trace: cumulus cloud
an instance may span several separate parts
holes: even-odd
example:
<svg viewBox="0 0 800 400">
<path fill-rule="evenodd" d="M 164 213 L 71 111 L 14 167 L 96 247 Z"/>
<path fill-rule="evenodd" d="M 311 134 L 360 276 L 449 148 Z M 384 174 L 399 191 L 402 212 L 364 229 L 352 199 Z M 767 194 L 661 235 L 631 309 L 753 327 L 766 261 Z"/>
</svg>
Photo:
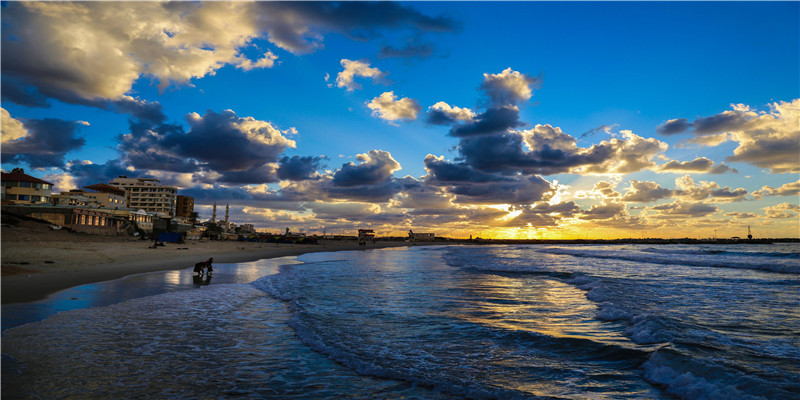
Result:
<svg viewBox="0 0 800 400">
<path fill-rule="evenodd" d="M 540 83 L 539 78 L 531 77 L 508 68 L 497 74 L 484 73 L 484 79 L 479 88 L 490 98 L 491 104 L 500 105 L 518 104 L 531 98 L 533 93 L 532 88 Z"/>
<path fill-rule="evenodd" d="M 777 188 L 766 185 L 759 190 L 752 192 L 753 196 L 760 199 L 766 196 L 800 196 L 800 180 L 794 182 L 790 182 L 783 185 Z"/>
<path fill-rule="evenodd" d="M 6 109 L 0 107 L 0 136 L 2 143 L 15 141 L 23 138 L 28 135 L 28 131 L 22 122 L 12 117 Z"/>
<path fill-rule="evenodd" d="M 696 203 L 676 201 L 671 203 L 657 205 L 649 208 L 657 212 L 653 217 L 654 218 L 670 219 L 673 218 L 698 218 L 708 216 L 717 212 L 718 208 L 713 205 L 702 203 Z"/>
<path fill-rule="evenodd" d="M 370 67 L 370 63 L 366 60 L 356 60 L 342 59 L 340 62 L 344 69 L 338 73 L 336 80 L 337 87 L 344 88 L 349 91 L 362 88 L 361 84 L 355 82 L 355 77 L 364 77 L 371 78 L 375 81 L 382 82 L 387 74 L 383 73 L 378 68 Z"/>
<path fill-rule="evenodd" d="M 318 174 L 316 171 L 320 166 L 322 157 L 302 156 L 291 156 L 293 157 L 284 156 L 279 161 L 279 167 L 277 171 L 277 174 L 280 179 L 297 181 L 318 178 Z"/>
<path fill-rule="evenodd" d="M 250 71 L 254 69 L 267 68 L 272 68 L 275 64 L 275 60 L 279 57 L 270 51 L 268 51 L 262 55 L 264 56 L 254 62 L 247 58 L 242 56 L 238 57 L 234 60 L 234 64 L 239 68 L 245 71 Z"/>
<path fill-rule="evenodd" d="M 342 219 L 357 220 L 362 219 L 370 215 L 375 215 L 381 213 L 381 207 L 375 204 L 370 203 L 350 202 L 343 202 L 339 203 L 333 202 L 314 202 L 304 205 L 313 212 L 317 218 L 330 219 Z"/>
<path fill-rule="evenodd" d="M 371 150 L 367 153 L 359 154 L 355 158 L 361 163 L 357 164 L 351 162 L 343 164 L 341 168 L 333 174 L 332 184 L 336 186 L 347 187 L 369 185 L 387 181 L 395 171 L 401 170 L 400 164 L 393 158 L 389 152 L 380 150 Z"/>
<path fill-rule="evenodd" d="M 403 98 L 398 100 L 393 91 L 383 93 L 373 99 L 366 105 L 373 111 L 372 115 L 388 121 L 407 120 L 412 120 L 416 119 L 418 114 L 421 110 L 421 106 L 414 100 L 409 98 Z"/>
<path fill-rule="evenodd" d="M 730 162 L 745 162 L 759 167 L 768 169 L 773 173 L 800 172 L 800 160 L 797 156 L 800 152 L 800 98 L 787 102 L 781 101 L 769 104 L 769 111 L 760 111 L 743 104 L 732 104 L 732 109 L 712 116 L 699 118 L 689 125 L 685 119 L 671 120 L 658 128 L 665 132 L 676 133 L 681 129 L 687 129 L 690 125 L 697 137 L 689 140 L 690 143 L 705 145 L 717 145 L 726 140 L 737 141 L 738 145 L 733 154 L 725 159 Z"/>
<path fill-rule="evenodd" d="M 588 211 L 584 211 L 580 217 L 580 219 L 587 220 L 607 220 L 625 217 L 627 214 L 624 204 L 611 201 L 605 201 L 603 204 L 593 204 Z"/>
<path fill-rule="evenodd" d="M 427 171 L 426 182 L 435 186 L 445 187 L 449 193 L 457 195 L 457 202 L 475 204 L 528 204 L 542 200 L 549 200 L 555 194 L 555 189 L 551 183 L 536 175 L 528 177 L 520 175 L 508 176 L 489 174 L 479 171 L 464 163 L 450 163 L 443 158 L 428 154 L 425 159 L 425 166 Z"/>
<path fill-rule="evenodd" d="M 669 197 L 673 194 L 673 191 L 662 187 L 658 184 L 654 182 L 642 182 L 635 180 L 630 180 L 630 186 L 620 200 L 626 202 L 630 202 L 647 203 L 652 202 Z"/>
<path fill-rule="evenodd" d="M 475 117 L 475 113 L 471 109 L 452 106 L 442 101 L 436 103 L 428 109 L 428 114 L 426 122 L 433 125 L 451 125 L 460 122 L 472 122 Z"/>
<path fill-rule="evenodd" d="M 519 120 L 519 109 L 515 106 L 501 106 L 488 109 L 482 113 L 477 115 L 466 123 L 456 125 L 450 131 L 450 135 L 457 137 L 466 137 L 482 135 L 502 134 L 510 129 L 519 127 L 523 125 Z"/>
<path fill-rule="evenodd" d="M 682 133 L 687 131 L 693 125 L 685 118 L 681 118 L 679 119 L 675 119 L 669 120 L 656 128 L 656 132 L 663 135 L 672 135 Z"/>
<path fill-rule="evenodd" d="M 692 161 L 681 162 L 676 160 L 672 160 L 658 167 L 656 171 L 660 172 L 681 173 L 691 172 L 694 173 L 702 173 L 719 174 L 727 172 L 731 172 L 738 173 L 738 170 L 730 168 L 722 163 L 716 165 L 713 161 L 705 157 L 699 157 Z"/>
<path fill-rule="evenodd" d="M 700 201 L 713 198 L 716 202 L 728 202 L 744 200 L 749 191 L 742 188 L 732 189 L 729 187 L 721 187 L 715 182 L 704 181 L 696 182 L 688 175 L 675 179 L 676 189 L 673 195 L 686 201 Z"/>
<path fill-rule="evenodd" d="M 33 168 L 46 168 L 50 167 L 63 168 L 65 164 L 65 156 L 68 152 L 79 149 L 85 145 L 86 140 L 77 136 L 80 128 L 89 124 L 82 121 L 69 121 L 55 118 L 16 120 L 3 108 L 2 113 L 2 154 L 3 162 L 25 162 Z"/>
<path fill-rule="evenodd" d="M 243 54 L 263 36 L 275 46 L 297 54 L 309 52 L 321 47 L 325 32 L 337 32 L 358 40 L 366 40 L 380 36 L 387 29 L 402 29 L 416 35 L 425 32 L 453 32 L 459 25 L 450 18 L 426 16 L 410 7 L 395 3 L 329 2 L 133 2 L 115 3 L 92 2 L 10 2 L 3 7 L 2 65 L 4 98 L 25 105 L 46 105 L 46 97 L 74 103 L 89 104 L 118 99 L 129 93 L 134 83 L 141 77 L 150 77 L 163 90 L 172 85 L 189 84 L 191 80 L 214 74 L 225 65 L 234 65 L 245 70 L 273 67 L 277 55 L 270 51 L 262 52 L 261 58 L 252 61 Z"/>
<path fill-rule="evenodd" d="M 667 149 L 666 144 L 655 139 L 641 137 L 629 131 L 622 131 L 623 139 L 613 138 L 587 148 L 578 147 L 574 138 L 548 125 L 538 125 L 533 130 L 518 132 L 513 131 L 502 134 L 464 138 L 460 141 L 458 148 L 466 163 L 480 170 L 486 171 L 512 173 L 516 172 L 550 174 L 569 172 L 583 174 L 624 174 L 654 167 L 653 157 Z"/>
<path fill-rule="evenodd" d="M 769 206 L 764 208 L 765 214 L 767 218 L 776 219 L 796 218 L 800 212 L 800 205 L 785 202 L 773 206 Z"/>
<path fill-rule="evenodd" d="M 128 163 L 136 169 L 154 169 L 175 172 L 196 173 L 201 182 L 219 181 L 233 183 L 260 183 L 277 181 L 278 163 L 281 154 L 285 149 L 296 147 L 295 142 L 285 136 L 295 130 L 281 131 L 269 122 L 247 117 L 239 117 L 230 109 L 218 113 L 210 110 L 204 115 L 193 113 L 185 115 L 189 128 L 188 132 L 180 125 L 164 123 L 161 119 L 132 119 L 130 132 L 120 137 L 120 150 Z"/>
<path fill-rule="evenodd" d="M 605 181 L 601 181 L 594 184 L 592 190 L 587 191 L 585 190 L 579 190 L 574 193 L 575 198 L 588 198 L 611 199 L 615 199 L 619 198 L 623 195 L 615 190 L 617 184 L 615 183 Z"/>
</svg>

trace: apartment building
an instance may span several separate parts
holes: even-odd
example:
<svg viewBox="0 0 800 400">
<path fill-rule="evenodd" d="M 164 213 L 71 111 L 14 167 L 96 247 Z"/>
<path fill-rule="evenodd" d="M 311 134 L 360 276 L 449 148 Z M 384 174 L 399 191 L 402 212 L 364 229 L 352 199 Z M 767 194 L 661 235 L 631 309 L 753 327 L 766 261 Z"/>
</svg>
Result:
<svg viewBox="0 0 800 400">
<path fill-rule="evenodd" d="M 0 178 L 0 187 L 2 187 L 2 200 L 3 204 L 49 204 L 51 200 L 52 190 L 52 183 L 25 174 L 23 168 L 15 168 L 9 173 L 3 172 Z"/>
<path fill-rule="evenodd" d="M 163 216 L 174 217 L 176 213 L 177 197 L 177 188 L 170 186 L 161 185 L 159 180 L 154 178 L 129 178 L 126 176 L 120 176 L 112 180 L 109 184 L 117 187 L 126 190 L 127 203 L 129 208 L 159 214 Z"/>
<path fill-rule="evenodd" d="M 194 210 L 194 198 L 189 196 L 177 195 L 176 217 L 180 217 L 189 218 Z"/>
</svg>

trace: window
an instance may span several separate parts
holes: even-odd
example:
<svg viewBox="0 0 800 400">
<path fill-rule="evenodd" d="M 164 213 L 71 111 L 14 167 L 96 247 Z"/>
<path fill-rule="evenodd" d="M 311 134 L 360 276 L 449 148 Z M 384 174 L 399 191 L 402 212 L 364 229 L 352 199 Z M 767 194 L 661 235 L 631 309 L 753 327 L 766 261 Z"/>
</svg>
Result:
<svg viewBox="0 0 800 400">
<path fill-rule="evenodd" d="M 6 194 L 6 199 L 9 200 L 17 200 L 17 195 L 15 194 L 8 194 L 7 196 Z"/>
<path fill-rule="evenodd" d="M 19 182 L 20 187 L 25 187 L 29 188 L 33 186 L 32 185 L 31 182 Z"/>
<path fill-rule="evenodd" d="M 18 200 L 23 201 L 30 201 L 30 195 L 18 195 Z"/>
</svg>

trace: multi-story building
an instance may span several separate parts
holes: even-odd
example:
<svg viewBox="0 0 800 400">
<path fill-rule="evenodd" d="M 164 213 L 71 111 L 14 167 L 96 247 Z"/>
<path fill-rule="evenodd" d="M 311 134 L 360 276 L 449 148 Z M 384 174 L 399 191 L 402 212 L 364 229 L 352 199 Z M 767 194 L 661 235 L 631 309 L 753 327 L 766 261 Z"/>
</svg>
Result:
<svg viewBox="0 0 800 400">
<path fill-rule="evenodd" d="M 126 208 L 126 191 L 115 186 L 104 184 L 94 184 L 83 188 L 92 190 L 86 190 L 74 189 L 67 192 L 61 192 L 61 194 L 52 196 L 54 205 L 68 205 L 92 208 L 102 208 L 117 209 Z"/>
<path fill-rule="evenodd" d="M 194 211 L 194 200 L 192 197 L 180 195 L 177 195 L 176 216 L 179 217 L 189 218 Z"/>
<path fill-rule="evenodd" d="M 114 209 L 127 208 L 127 195 L 126 190 L 112 185 L 101 183 L 99 183 L 83 187 L 91 191 L 85 192 L 86 196 L 97 201 L 101 204 L 101 207 Z"/>
<path fill-rule="evenodd" d="M 161 185 L 159 180 L 154 178 L 129 178 L 126 176 L 121 176 L 109 182 L 109 184 L 126 190 L 127 202 L 129 208 L 159 214 L 165 216 L 174 217 L 176 212 L 176 206 L 177 188 L 169 186 Z"/>
<path fill-rule="evenodd" d="M 0 187 L 2 187 L 2 202 L 5 204 L 46 204 L 51 202 L 52 183 L 25 174 L 23 168 L 15 168 L 9 173 L 3 172 L 0 181 Z"/>
</svg>

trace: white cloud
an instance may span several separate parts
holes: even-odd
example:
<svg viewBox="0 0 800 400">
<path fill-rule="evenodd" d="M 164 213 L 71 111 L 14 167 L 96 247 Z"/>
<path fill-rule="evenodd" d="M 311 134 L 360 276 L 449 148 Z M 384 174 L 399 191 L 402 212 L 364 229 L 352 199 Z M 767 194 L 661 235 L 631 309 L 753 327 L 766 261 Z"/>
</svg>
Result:
<svg viewBox="0 0 800 400">
<path fill-rule="evenodd" d="M 24 127 L 22 122 L 12 117 L 6 109 L 0 107 L 0 129 L 1 133 L 0 136 L 3 143 L 14 141 L 23 138 L 29 134 L 28 130 Z"/>
<path fill-rule="evenodd" d="M 275 64 L 275 60 L 279 57 L 270 51 L 267 51 L 262 58 L 254 62 L 244 57 L 239 57 L 236 59 L 237 67 L 245 71 L 249 71 L 254 69 L 263 68 L 272 68 Z"/>
<path fill-rule="evenodd" d="M 372 115 L 388 121 L 405 120 L 415 120 L 421 108 L 415 100 L 408 98 L 397 99 L 394 92 L 384 92 L 366 105 L 373 111 Z"/>
<path fill-rule="evenodd" d="M 753 196 L 757 198 L 761 198 L 764 196 L 796 196 L 800 195 L 800 179 L 799 181 L 787 183 L 783 185 L 778 188 L 774 188 L 770 186 L 763 186 L 760 190 L 753 192 Z"/>
<path fill-rule="evenodd" d="M 441 101 L 428 108 L 430 110 L 437 111 L 442 113 L 446 116 L 451 120 L 458 121 L 470 122 L 475 118 L 475 113 L 471 109 L 452 106 L 442 101 Z"/>
<path fill-rule="evenodd" d="M 365 60 L 356 60 L 342 59 L 340 62 L 344 69 L 343 71 L 339 72 L 336 79 L 337 87 L 344 88 L 349 91 L 353 91 L 362 87 L 359 83 L 355 82 L 355 77 L 363 77 L 372 78 L 373 80 L 380 81 L 384 78 L 386 74 L 377 68 L 371 67 L 369 62 Z"/>
<path fill-rule="evenodd" d="M 481 87 L 491 99 L 495 105 L 514 104 L 530 99 L 532 96 L 532 86 L 538 83 L 539 79 L 514 71 L 510 67 L 498 74 L 494 74 L 484 73 L 484 80 Z"/>
</svg>

